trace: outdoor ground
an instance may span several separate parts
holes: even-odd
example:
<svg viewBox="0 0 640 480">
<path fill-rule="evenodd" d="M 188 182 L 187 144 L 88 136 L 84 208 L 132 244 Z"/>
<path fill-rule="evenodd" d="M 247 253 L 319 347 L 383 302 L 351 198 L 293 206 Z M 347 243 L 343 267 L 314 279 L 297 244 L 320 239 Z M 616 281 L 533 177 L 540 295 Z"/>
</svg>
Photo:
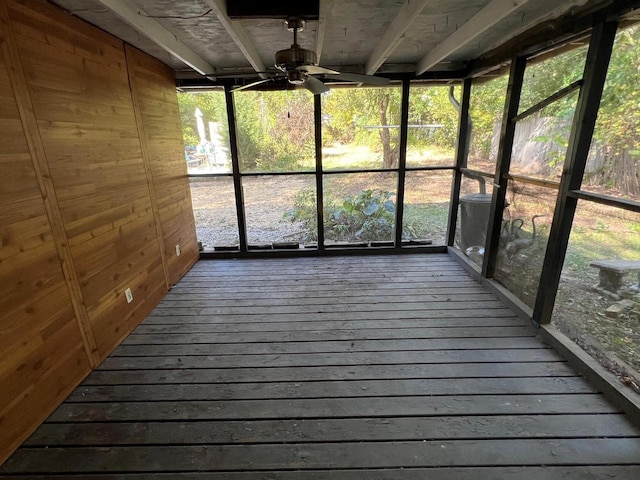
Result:
<svg viewBox="0 0 640 480">
<path fill-rule="evenodd" d="M 243 178 L 248 241 L 252 244 L 261 244 L 286 241 L 308 242 L 313 233 L 301 222 L 293 222 L 285 215 L 295 209 L 296 193 L 307 190 L 315 194 L 315 175 L 278 176 L 264 175 Z M 444 244 L 448 216 L 451 173 L 439 173 L 416 172 L 409 175 L 407 181 L 411 189 L 405 197 L 405 226 L 415 239 L 430 239 L 435 244 Z M 191 180 L 191 189 L 199 239 L 208 247 L 238 244 L 237 221 L 232 178 L 207 178 Z M 325 182 L 325 199 L 334 200 L 352 197 L 369 188 L 395 192 L 397 188 L 397 176 L 393 173 L 374 173 L 376 174 L 328 175 Z"/>
<path fill-rule="evenodd" d="M 556 327 L 604 365 L 607 369 L 616 374 L 621 381 L 640 394 L 640 314 L 629 310 L 614 318 L 608 317 L 604 311 L 616 301 L 593 290 L 593 286 L 597 284 L 597 275 L 593 274 L 579 277 L 564 275 L 559 290 L 552 322 Z"/>
</svg>

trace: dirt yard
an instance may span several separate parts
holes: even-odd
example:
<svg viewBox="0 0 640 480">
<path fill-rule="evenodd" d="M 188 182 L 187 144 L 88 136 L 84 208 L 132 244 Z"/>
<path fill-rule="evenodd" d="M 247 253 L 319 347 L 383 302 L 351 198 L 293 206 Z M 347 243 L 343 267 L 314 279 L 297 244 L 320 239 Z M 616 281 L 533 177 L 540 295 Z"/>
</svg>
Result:
<svg viewBox="0 0 640 480">
<path fill-rule="evenodd" d="M 607 316 L 606 310 L 617 301 L 592 289 L 598 282 L 596 273 L 578 277 L 563 275 L 559 290 L 552 321 L 553 325 L 570 338 L 613 373 L 617 375 L 620 381 L 640 394 L 640 315 L 629 310 L 620 314 L 616 318 Z M 628 284 L 633 283 L 630 278 Z"/>
<path fill-rule="evenodd" d="M 316 193 L 315 175 L 276 176 L 275 175 L 243 177 L 243 189 L 248 240 L 249 244 L 268 244 L 273 242 L 292 241 L 304 242 L 314 235 L 300 222 L 292 222 L 286 218 L 286 213 L 294 209 L 296 196 L 301 191 L 308 190 Z M 237 221 L 232 178 L 213 178 L 192 179 L 191 188 L 198 238 L 207 248 L 238 244 Z M 414 172 L 407 178 L 407 184 L 411 189 L 404 202 L 408 208 L 406 217 L 409 221 L 425 226 L 415 235 L 429 238 L 436 244 L 444 244 L 451 179 L 451 172 L 440 173 Z M 324 187 L 325 201 L 336 202 L 354 196 L 365 189 L 376 189 L 395 192 L 397 188 L 397 174 L 389 173 L 338 174 L 326 176 Z"/>
<path fill-rule="evenodd" d="M 303 240 L 305 228 L 284 218 L 284 214 L 294 206 L 295 194 L 304 188 L 315 187 L 315 180 L 313 176 L 297 176 L 291 177 L 269 176 L 247 177 L 243 179 L 248 241 L 252 244 L 262 244 L 277 241 L 290 241 Z M 238 224 L 232 178 L 211 178 L 191 182 L 191 190 L 198 238 L 208 249 L 217 246 L 229 246 L 238 244 Z"/>
</svg>

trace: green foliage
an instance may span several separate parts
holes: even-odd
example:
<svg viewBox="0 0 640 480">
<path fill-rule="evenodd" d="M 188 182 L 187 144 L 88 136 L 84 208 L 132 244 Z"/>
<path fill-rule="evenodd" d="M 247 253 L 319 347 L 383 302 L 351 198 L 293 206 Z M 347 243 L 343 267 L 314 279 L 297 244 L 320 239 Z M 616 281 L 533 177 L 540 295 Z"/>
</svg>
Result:
<svg viewBox="0 0 640 480">
<path fill-rule="evenodd" d="M 586 47 L 582 47 L 530 65 L 526 68 L 521 97 L 519 110 L 520 113 L 582 77 L 586 55 Z M 489 160 L 492 140 L 497 130 L 497 126 L 501 124 L 508 81 L 508 74 L 503 75 L 481 84 L 475 84 L 472 89 L 470 113 L 473 125 L 470 149 L 471 155 L 482 159 Z M 544 109 L 545 115 L 560 118 L 571 116 L 575 107 L 575 96 L 569 95 L 551 104 Z"/>
<path fill-rule="evenodd" d="M 261 145 L 264 140 L 264 136 L 259 126 L 259 120 L 257 115 L 252 115 L 252 109 L 256 107 L 254 100 L 251 96 L 252 92 L 245 92 L 245 94 L 234 94 L 235 113 L 238 154 L 241 170 L 245 171 L 249 171 L 255 168 L 260 154 Z"/>
<path fill-rule="evenodd" d="M 565 153 L 568 147 L 568 133 L 562 131 L 562 126 L 558 126 L 550 135 L 540 135 L 532 138 L 533 141 L 554 144 L 561 148 L 548 155 L 548 166 L 552 168 L 561 167 L 565 159 Z M 561 133 L 557 131 L 561 129 Z"/>
<path fill-rule="evenodd" d="M 334 198 L 325 198 L 324 214 L 325 226 L 325 235 L 327 239 L 337 241 L 365 241 L 388 240 L 393 238 L 395 218 L 395 205 L 392 199 L 393 193 L 381 190 L 367 189 L 354 196 L 345 198 L 341 202 Z M 293 222 L 302 222 L 306 231 L 313 232 L 317 231 L 316 203 L 315 192 L 311 190 L 302 190 L 295 196 L 294 209 L 284 214 L 286 218 Z"/>
<path fill-rule="evenodd" d="M 583 46 L 527 66 L 524 78 L 519 111 L 522 112 L 565 87 L 582 78 L 587 54 L 587 47 Z M 561 117 L 573 114 L 575 103 L 575 96 L 567 96 L 553 103 L 544 109 L 547 116 Z"/>
<path fill-rule="evenodd" d="M 382 157 L 382 166 L 386 168 L 396 167 L 398 158 L 401 89 L 397 87 L 385 87 L 383 88 L 335 89 L 322 96 L 323 128 L 323 145 L 355 143 L 366 146 Z"/>
<path fill-rule="evenodd" d="M 245 91 L 234 94 L 240 164 L 243 171 L 281 172 L 313 169 L 315 158 L 312 96 L 306 90 L 265 91 Z M 640 185 L 637 179 L 640 154 L 640 25 L 618 32 L 608 73 L 594 138 L 594 146 L 600 154 L 601 162 L 594 171 L 587 172 L 587 179 L 635 195 Z M 401 88 L 394 86 L 385 88 L 333 89 L 322 97 L 323 145 L 360 147 L 368 168 L 395 167 L 398 159 Z M 409 122 L 414 125 L 437 124 L 444 128 L 409 128 L 408 147 L 422 151 L 451 151 L 455 148 L 458 125 L 458 114 L 449 102 L 448 87 L 413 85 L 410 91 Z M 538 57 L 527 66 L 519 111 L 524 110 L 582 77 L 587 47 L 581 47 L 553 57 Z M 470 156 L 480 160 L 491 161 L 491 147 L 502 119 L 508 79 L 506 74 L 483 83 L 475 82 L 472 91 L 470 110 L 472 125 Z M 217 121 L 226 127 L 226 106 L 224 92 L 217 91 L 202 93 L 182 93 L 178 95 L 185 145 L 193 145 L 199 142 L 194 111 L 197 106 L 202 110 L 206 121 Z M 576 94 L 562 98 L 546 107 L 540 114 L 558 120 L 558 125 L 565 125 L 574 112 Z M 569 132 L 559 128 L 539 136 L 533 140 L 557 145 L 560 152 L 567 143 Z M 551 153 L 549 167 L 560 167 L 564 155 Z M 219 129 L 224 141 L 228 143 L 228 131 L 224 127 Z M 334 168 L 341 168 L 346 158 L 336 158 Z"/>
<path fill-rule="evenodd" d="M 312 96 L 307 91 L 280 91 L 276 92 L 240 92 L 234 95 L 239 159 L 242 171 L 295 171 L 313 165 L 315 149 L 314 143 L 313 104 Z M 196 145 L 200 142 L 194 109 L 200 108 L 206 123 L 210 121 L 219 122 L 225 127 L 219 129 L 224 141 L 228 145 L 229 138 L 225 97 L 223 92 L 207 92 L 203 93 L 179 93 L 178 97 L 185 145 Z"/>
<path fill-rule="evenodd" d="M 252 91 L 235 93 L 239 157 L 242 170 L 247 171 L 262 171 L 271 172 L 303 170 L 313 167 L 315 154 L 313 112 L 313 99 L 310 93 L 302 90 L 295 91 L 272 91 L 266 92 Z"/>
<path fill-rule="evenodd" d="M 223 143 L 228 145 L 229 137 L 227 124 L 226 103 L 224 93 L 219 91 L 214 92 L 192 93 L 178 93 L 178 102 L 183 130 L 183 140 L 185 145 L 197 145 L 200 141 L 197 129 L 197 124 L 195 114 L 196 107 L 201 109 L 205 120 L 205 124 L 210 121 L 221 123 L 219 130 Z"/>
<path fill-rule="evenodd" d="M 342 240 L 351 241 L 355 240 L 366 241 L 384 240 L 392 238 L 395 218 L 395 205 L 391 199 L 393 194 L 387 191 L 367 189 L 352 197 L 346 198 L 339 207 L 334 210 L 325 221 L 327 238 L 334 240 Z"/>
<path fill-rule="evenodd" d="M 640 105 L 637 101 L 640 97 L 640 26 L 636 25 L 617 34 L 603 94 L 595 135 L 595 139 L 618 151 L 623 148 L 635 151 L 640 143 Z"/>
<path fill-rule="evenodd" d="M 443 125 L 439 128 L 427 128 L 417 127 L 408 129 L 408 146 L 416 148 L 427 146 L 436 146 L 449 149 L 455 149 L 458 130 L 458 112 L 451 103 L 449 97 L 449 86 L 412 86 L 410 90 L 409 109 L 409 125 Z M 454 95 L 460 96 L 460 88 L 456 87 Z"/>
<path fill-rule="evenodd" d="M 640 185 L 638 180 L 640 160 L 638 145 L 640 145 L 640 67 L 640 25 L 618 31 L 609 67 L 594 136 L 594 146 L 602 159 L 601 164 L 594 165 L 595 170 L 588 171 L 586 178 L 601 186 L 636 196 Z M 586 58 L 586 46 L 544 59 L 527 67 L 525 75 L 519 111 L 521 112 L 582 77 Z M 473 123 L 470 151 L 471 156 L 484 160 L 490 160 L 491 142 L 502 119 L 508 76 L 504 75 L 487 82 L 473 85 L 470 110 Z M 543 112 L 545 116 L 556 118 L 559 126 L 574 114 L 576 94 L 565 97 L 547 106 Z M 535 138 L 539 141 L 550 141 L 561 147 L 568 145 L 569 132 L 565 129 Z M 549 167 L 560 167 L 565 156 L 557 154 L 549 159 Z"/>
<path fill-rule="evenodd" d="M 293 209 L 284 213 L 284 218 L 292 222 L 300 222 L 304 225 L 304 230 L 307 234 L 306 241 L 317 241 L 317 220 L 316 197 L 315 189 L 302 189 L 295 196 Z"/>
<path fill-rule="evenodd" d="M 640 144 L 640 82 L 640 26 L 637 26 L 618 32 L 615 42 L 594 134 L 594 145 L 599 153 L 602 162 L 597 169 L 587 172 L 586 179 L 605 187 L 636 197 L 640 194 L 640 156 L 637 151 Z"/>
<path fill-rule="evenodd" d="M 328 240 L 339 241 L 371 241 L 392 240 L 394 235 L 396 209 L 392 193 L 384 190 L 366 189 L 353 196 L 341 199 L 325 195 L 324 218 L 325 235 Z M 432 234 L 445 235 L 449 207 L 448 202 L 442 204 L 414 205 L 405 205 L 405 211 L 402 238 L 406 239 L 425 238 Z M 284 218 L 292 222 L 301 222 L 308 233 L 307 241 L 317 241 L 316 195 L 314 189 L 303 189 L 296 194 L 293 209 L 284 214 Z"/>
<path fill-rule="evenodd" d="M 471 93 L 470 114 L 472 122 L 472 127 L 470 149 L 470 155 L 487 160 L 489 160 L 492 140 L 496 126 L 500 124 L 502 119 L 508 79 L 508 75 L 503 75 L 490 81 L 480 84 L 473 84 Z"/>
</svg>

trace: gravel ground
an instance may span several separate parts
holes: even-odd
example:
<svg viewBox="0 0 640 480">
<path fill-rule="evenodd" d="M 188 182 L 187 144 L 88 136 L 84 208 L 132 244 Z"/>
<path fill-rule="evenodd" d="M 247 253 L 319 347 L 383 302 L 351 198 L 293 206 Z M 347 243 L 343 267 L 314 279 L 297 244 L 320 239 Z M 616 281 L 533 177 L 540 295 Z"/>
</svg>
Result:
<svg viewBox="0 0 640 480">
<path fill-rule="evenodd" d="M 247 177 L 243 180 L 248 238 L 249 243 L 256 244 L 278 241 L 301 241 L 305 235 L 304 226 L 299 223 L 294 223 L 284 218 L 284 213 L 293 208 L 295 194 L 302 189 L 313 186 L 310 181 L 315 183 L 314 176 L 296 177 L 263 176 L 259 177 Z M 238 226 L 232 178 L 212 178 L 207 181 L 191 182 L 191 189 L 197 228 L 198 239 L 207 247 L 238 244 Z"/>
</svg>

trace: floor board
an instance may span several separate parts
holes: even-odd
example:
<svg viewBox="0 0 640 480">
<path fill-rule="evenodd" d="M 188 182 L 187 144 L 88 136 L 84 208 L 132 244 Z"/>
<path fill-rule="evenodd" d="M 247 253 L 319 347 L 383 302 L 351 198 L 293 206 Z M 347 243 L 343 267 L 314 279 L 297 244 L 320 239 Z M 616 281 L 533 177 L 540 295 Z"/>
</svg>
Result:
<svg viewBox="0 0 640 480">
<path fill-rule="evenodd" d="M 91 480 L 258 480 L 365 480 L 483 480 L 640 478 L 640 429 L 540 340 L 536 331 L 469 276 L 446 254 L 420 255 L 200 261 L 114 353 L 101 364 L 0 469 L 0 478 Z"/>
</svg>

